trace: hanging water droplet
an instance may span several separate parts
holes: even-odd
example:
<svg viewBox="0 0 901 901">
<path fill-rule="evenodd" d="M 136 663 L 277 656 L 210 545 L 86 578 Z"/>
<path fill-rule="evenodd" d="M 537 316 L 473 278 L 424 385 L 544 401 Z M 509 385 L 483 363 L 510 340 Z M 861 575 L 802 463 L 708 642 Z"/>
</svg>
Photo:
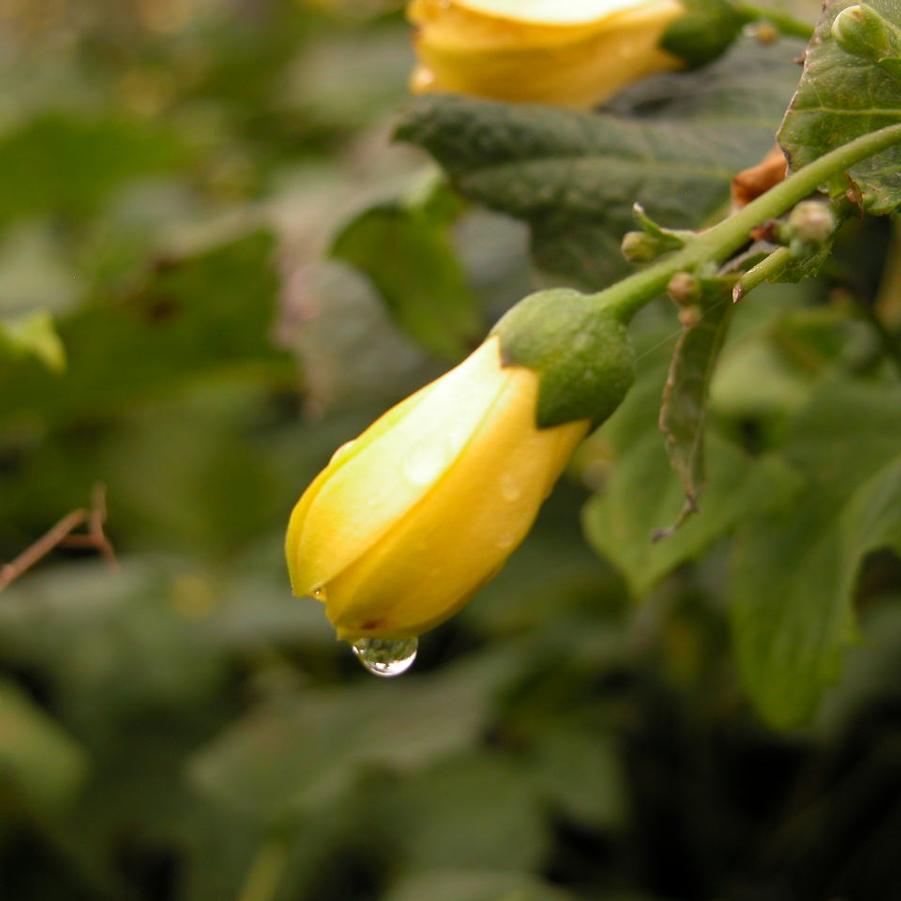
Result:
<svg viewBox="0 0 901 901">
<path fill-rule="evenodd" d="M 316 599 L 322 601 L 326 601 L 326 592 L 324 586 L 315 586 L 311 591 L 311 595 Z"/>
<path fill-rule="evenodd" d="M 362 638 L 352 644 L 354 653 L 363 666 L 370 672 L 381 677 L 393 677 L 403 674 L 412 666 L 416 658 L 418 647 L 418 638 L 396 640 L 392 639 Z"/>
<path fill-rule="evenodd" d="M 413 448 L 402 464 L 403 472 L 407 479 L 415 485 L 424 486 L 430 484 L 440 475 L 446 464 L 446 454 L 442 448 L 431 441 L 427 441 Z"/>
<path fill-rule="evenodd" d="M 501 476 L 500 485 L 501 495 L 504 500 L 512 503 L 518 500 L 521 496 L 522 492 L 520 487 L 518 478 L 509 473 L 505 473 Z"/>
</svg>

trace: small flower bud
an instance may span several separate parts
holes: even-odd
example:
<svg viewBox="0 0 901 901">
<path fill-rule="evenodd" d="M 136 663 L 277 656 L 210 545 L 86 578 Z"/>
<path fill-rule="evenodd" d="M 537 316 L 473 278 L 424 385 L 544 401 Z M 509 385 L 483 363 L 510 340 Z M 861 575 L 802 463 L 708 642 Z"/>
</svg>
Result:
<svg viewBox="0 0 901 901">
<path fill-rule="evenodd" d="M 653 237 L 641 231 L 630 231 L 625 234 L 621 243 L 621 251 L 624 257 L 630 262 L 639 263 L 653 261 L 659 254 L 659 242 Z"/>
<path fill-rule="evenodd" d="M 831 31 L 834 39 L 847 52 L 877 63 L 884 58 L 901 56 L 901 34 L 896 27 L 882 17 L 872 7 L 860 5 L 845 8 L 834 20 Z"/>
<path fill-rule="evenodd" d="M 804 245 L 822 245 L 831 237 L 836 227 L 835 216 L 827 204 L 816 201 L 802 201 L 792 211 L 787 221 L 786 236 L 793 242 L 799 242 Z"/>
<path fill-rule="evenodd" d="M 696 303 L 702 295 L 700 283 L 694 276 L 687 272 L 679 272 L 673 276 L 667 286 L 667 292 L 671 299 L 681 307 L 687 307 Z"/>
</svg>

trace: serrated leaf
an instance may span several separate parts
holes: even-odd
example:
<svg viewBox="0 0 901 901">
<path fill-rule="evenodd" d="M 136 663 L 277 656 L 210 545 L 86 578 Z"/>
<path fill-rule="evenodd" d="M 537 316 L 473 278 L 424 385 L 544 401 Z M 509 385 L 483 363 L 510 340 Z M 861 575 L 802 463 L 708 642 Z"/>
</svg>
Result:
<svg viewBox="0 0 901 901">
<path fill-rule="evenodd" d="M 426 148 L 447 171 L 455 188 L 467 198 L 526 221 L 531 226 L 533 255 L 540 269 L 582 287 L 600 288 L 631 269 L 618 250 L 622 235 L 632 227 L 631 205 L 638 200 L 652 217 L 670 227 L 696 227 L 713 215 L 727 202 L 733 173 L 756 162 L 772 144 L 772 138 L 798 76 L 790 60 L 800 45 L 787 40 L 769 48 L 747 42 L 702 72 L 654 78 L 621 97 L 610 111 L 591 115 L 532 105 L 509 105 L 438 94 L 418 100 L 402 118 L 396 137 Z"/>
<path fill-rule="evenodd" d="M 789 158 L 791 169 L 796 170 L 857 137 L 901 121 L 901 93 L 898 80 L 873 62 L 851 54 L 840 47 L 831 34 L 832 23 L 840 11 L 855 4 L 857 0 L 835 0 L 826 5 L 806 54 L 803 74 L 779 132 L 778 139 Z M 858 188 L 864 208 L 873 214 L 889 214 L 901 206 L 901 146 L 895 146 L 852 167 L 849 174 Z M 872 0 L 866 4 L 896 25 L 901 25 L 901 4 L 896 0 Z M 847 183 L 841 175 L 830 186 L 833 194 L 840 194 L 848 188 Z"/>
<path fill-rule="evenodd" d="M 450 228 L 459 213 L 459 205 L 444 185 L 439 185 L 429 196 L 413 201 L 385 202 L 365 210 L 344 226 L 335 238 L 331 248 L 331 255 L 352 265 L 368 276 L 383 300 L 396 325 L 430 352 L 446 359 L 457 359 L 467 351 L 484 330 L 480 314 L 480 301 L 469 285 L 451 242 Z"/>
<path fill-rule="evenodd" d="M 859 566 L 866 553 L 884 546 L 901 546 L 901 388 L 892 386 L 832 380 L 824 384 L 797 418 L 785 453 L 808 478 L 807 487 L 792 504 L 766 516 L 744 522 L 736 538 L 732 572 L 730 610 L 734 640 L 745 687 L 766 720 L 782 728 L 803 724 L 814 712 L 823 692 L 839 676 L 845 651 L 856 635 L 853 592 Z"/>
<path fill-rule="evenodd" d="M 685 503 L 673 528 L 679 527 L 687 515 L 698 510 L 698 497 L 704 486 L 704 436 L 709 390 L 720 352 L 728 330 L 734 307 L 720 285 L 703 284 L 697 308 L 700 318 L 686 327 L 675 348 L 664 390 L 659 422 L 671 465 L 681 480 L 685 494 Z"/>
</svg>

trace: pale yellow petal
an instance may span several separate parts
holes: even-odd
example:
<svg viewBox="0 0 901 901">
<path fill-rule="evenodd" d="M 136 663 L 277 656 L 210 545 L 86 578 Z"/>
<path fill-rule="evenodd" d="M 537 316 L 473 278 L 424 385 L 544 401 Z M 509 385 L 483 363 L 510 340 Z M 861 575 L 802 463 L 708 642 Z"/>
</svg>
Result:
<svg viewBox="0 0 901 901">
<path fill-rule="evenodd" d="M 576 25 L 590 23 L 606 17 L 615 12 L 639 6 L 647 0 L 456 0 L 458 5 L 473 12 L 521 21 L 550 25 Z"/>
<path fill-rule="evenodd" d="M 512 377 L 463 454 L 419 503 L 397 522 L 376 545 L 326 586 L 328 614 L 342 638 L 352 639 L 363 636 L 403 637 L 417 635 L 453 614 L 482 583 L 492 576 L 525 537 L 543 501 L 574 448 L 588 430 L 587 422 L 571 423 L 551 429 L 536 429 L 534 422 L 538 378 L 529 370 L 511 368 Z"/>
<path fill-rule="evenodd" d="M 685 11 L 678 0 L 654 0 L 638 3 L 624 2 L 594 20 L 577 24 L 544 24 L 480 14 L 456 4 L 440 13 L 431 0 L 422 0 L 411 8 L 411 18 L 421 26 L 415 42 L 420 61 L 412 89 L 446 91 L 506 100 L 542 102 L 585 108 L 598 104 L 624 86 L 647 74 L 680 67 L 681 61 L 657 47 L 664 30 Z"/>
<path fill-rule="evenodd" d="M 329 466 L 302 498 L 289 530 L 288 553 L 293 559 L 294 591 L 307 592 L 329 581 L 378 542 L 387 530 L 425 495 L 454 463 L 511 377 L 509 370 L 500 369 L 497 338 L 487 341 L 465 361 L 399 407 L 393 410 L 363 433 L 347 455 Z"/>
</svg>

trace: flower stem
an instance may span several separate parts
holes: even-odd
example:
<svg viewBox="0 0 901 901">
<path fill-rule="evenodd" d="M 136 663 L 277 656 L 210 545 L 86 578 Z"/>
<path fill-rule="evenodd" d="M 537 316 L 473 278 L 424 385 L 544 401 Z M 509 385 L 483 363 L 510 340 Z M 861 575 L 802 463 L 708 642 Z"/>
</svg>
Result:
<svg viewBox="0 0 901 901">
<path fill-rule="evenodd" d="M 784 269 L 792 259 L 793 255 L 790 249 L 782 246 L 774 251 L 757 264 L 744 273 L 733 289 L 733 301 L 737 302 L 760 284 L 771 279 Z"/>
<path fill-rule="evenodd" d="M 625 321 L 663 291 L 671 278 L 678 272 L 692 270 L 705 263 L 721 264 L 749 240 L 749 233 L 754 227 L 783 214 L 835 175 L 847 170 L 858 162 L 901 142 L 901 123 L 871 132 L 841 146 L 800 169 L 750 203 L 734 215 L 696 236 L 681 250 L 597 293 L 594 298 L 599 308 L 612 309 L 616 315 Z"/>
<path fill-rule="evenodd" d="M 747 3 L 738 3 L 735 8 L 744 23 L 761 22 L 768 22 L 778 30 L 783 36 L 794 37 L 808 40 L 812 37 L 814 30 L 813 26 L 777 10 L 761 7 Z"/>
</svg>

